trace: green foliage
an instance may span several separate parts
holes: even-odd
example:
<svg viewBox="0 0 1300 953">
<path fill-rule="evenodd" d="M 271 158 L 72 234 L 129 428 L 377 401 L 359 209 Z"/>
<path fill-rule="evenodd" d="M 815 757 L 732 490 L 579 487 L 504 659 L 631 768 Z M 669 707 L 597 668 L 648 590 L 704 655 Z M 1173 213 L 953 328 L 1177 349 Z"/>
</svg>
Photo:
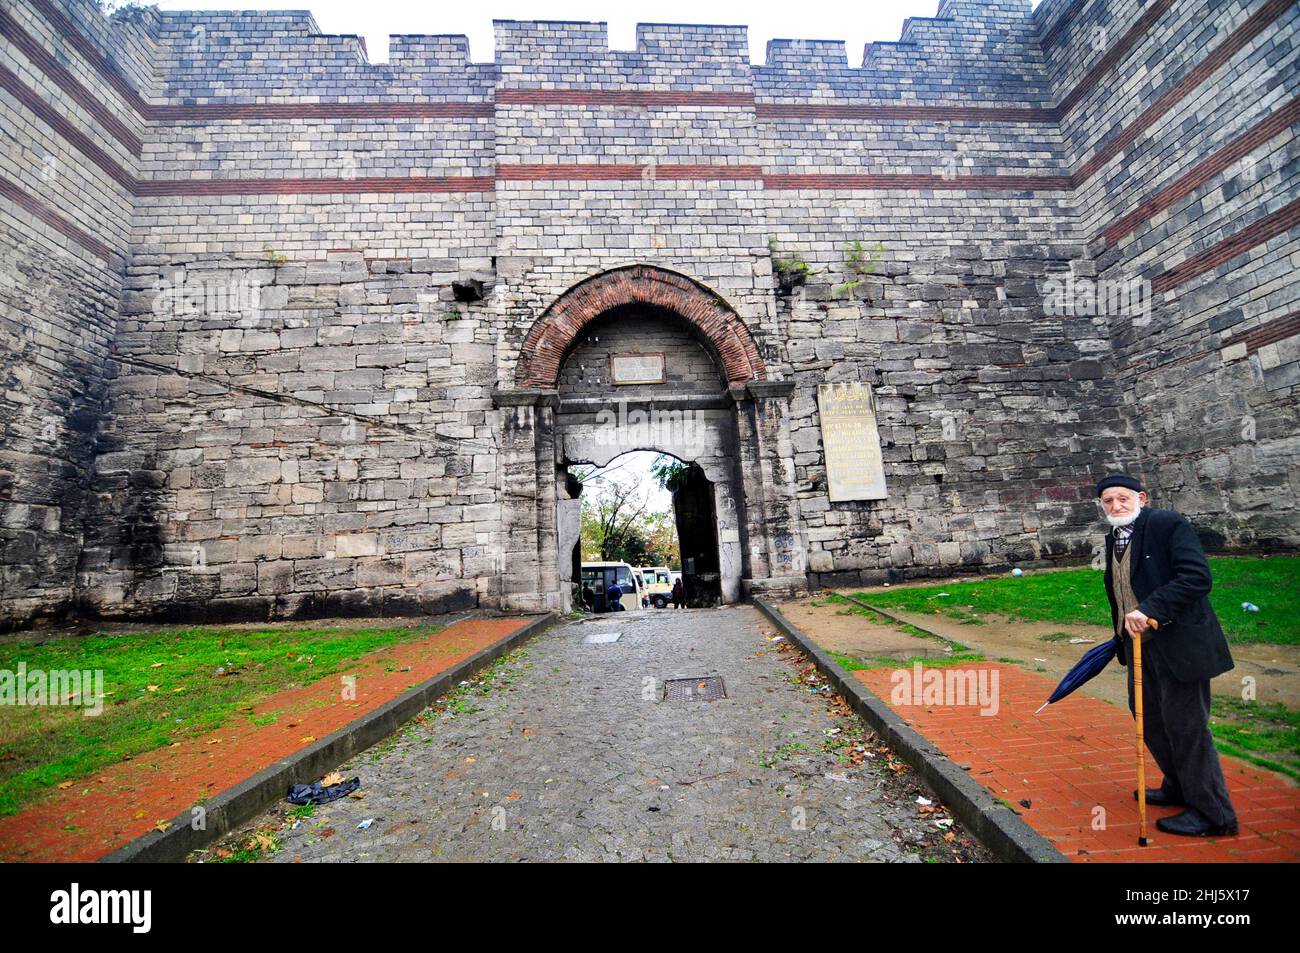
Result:
<svg viewBox="0 0 1300 953">
<path fill-rule="evenodd" d="M 675 492 L 683 486 L 689 469 L 689 465 L 671 456 L 661 453 L 650 465 L 651 472 L 662 488 L 670 492 Z"/>
<path fill-rule="evenodd" d="M 272 265 L 277 266 L 285 264 L 288 260 L 287 255 L 278 252 L 269 245 L 264 247 L 264 258 Z"/>
<path fill-rule="evenodd" d="M 674 515 L 670 512 L 651 510 L 648 494 L 634 475 L 618 473 L 616 465 L 602 470 L 592 467 L 573 467 L 570 472 L 583 484 L 581 519 L 581 549 L 584 561 L 623 561 L 633 566 L 652 565 L 680 566 L 680 554 Z M 652 475 L 662 483 L 676 459 L 661 454 L 651 465 Z"/>
<path fill-rule="evenodd" d="M 769 252 L 772 258 L 772 267 L 779 281 L 783 288 L 792 288 L 805 284 L 808 278 L 817 273 L 803 258 L 796 254 L 783 256 L 779 253 L 776 237 L 769 237 Z"/>
<path fill-rule="evenodd" d="M 852 297 L 854 292 L 874 270 L 886 251 L 884 244 L 879 242 L 868 248 L 860 241 L 855 241 L 846 246 L 845 265 L 846 272 L 853 277 L 847 282 L 837 286 L 834 290 L 835 297 L 844 296 Z"/>
<path fill-rule="evenodd" d="M 1211 706 L 1211 732 L 1220 751 L 1295 778 L 1300 778 L 1300 713 L 1289 709 L 1285 705 L 1245 701 L 1214 696 Z"/>
<path fill-rule="evenodd" d="M 88 718 L 78 706 L 0 706 L 0 816 L 12 814 L 61 783 L 85 777 L 110 764 L 247 719 L 259 725 L 275 721 L 274 711 L 255 716 L 251 710 L 264 697 L 292 685 L 304 685 L 348 669 L 360 657 L 394 644 L 424 638 L 440 629 L 436 626 L 315 629 L 271 626 L 242 629 L 176 627 L 121 633 L 47 638 L 42 644 L 8 640 L 0 644 L 0 669 L 13 671 L 21 660 L 29 670 L 103 670 L 104 712 Z"/>
<path fill-rule="evenodd" d="M 936 586 L 904 587 L 857 596 L 881 608 L 938 614 L 962 621 L 983 621 L 978 617 L 989 614 L 1020 620 L 1111 627 L 1111 618 L 1102 573 L 1089 568 L 1032 572 L 1020 577 L 1003 576 Z M 1210 601 L 1231 642 L 1237 643 L 1300 644 L 1300 556 L 1209 558 L 1213 582 Z M 1260 612 L 1245 612 L 1240 606 L 1244 601 L 1259 605 Z"/>
</svg>

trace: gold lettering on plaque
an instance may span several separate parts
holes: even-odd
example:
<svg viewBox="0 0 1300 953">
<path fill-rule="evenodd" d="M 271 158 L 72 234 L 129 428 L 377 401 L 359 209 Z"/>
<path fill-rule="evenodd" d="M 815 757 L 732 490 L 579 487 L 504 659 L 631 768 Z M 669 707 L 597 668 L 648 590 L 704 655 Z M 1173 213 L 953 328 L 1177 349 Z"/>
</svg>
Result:
<svg viewBox="0 0 1300 953">
<path fill-rule="evenodd" d="M 874 398 L 869 383 L 819 384 L 818 398 L 823 448 L 826 464 L 829 499 L 833 502 L 852 500 L 886 499 L 887 495 L 880 441 L 877 425 Z"/>
</svg>

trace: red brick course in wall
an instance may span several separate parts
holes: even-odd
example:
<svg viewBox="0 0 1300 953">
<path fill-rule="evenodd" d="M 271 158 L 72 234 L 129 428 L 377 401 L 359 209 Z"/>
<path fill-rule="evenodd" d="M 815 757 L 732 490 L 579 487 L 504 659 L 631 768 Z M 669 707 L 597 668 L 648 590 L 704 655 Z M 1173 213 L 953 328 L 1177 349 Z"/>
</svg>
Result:
<svg viewBox="0 0 1300 953">
<path fill-rule="evenodd" d="M 1142 39 L 1159 18 L 1173 5 L 1173 0 L 1156 0 L 1121 38 L 1108 48 L 1106 52 L 1087 72 L 1084 76 L 1057 105 L 1058 118 L 1063 118 L 1089 93 L 1099 85 L 1102 77 L 1119 63 L 1127 52 Z"/>
<path fill-rule="evenodd" d="M 192 196 L 215 195 L 400 193 L 477 193 L 494 191 L 495 183 L 492 176 L 460 176 L 438 177 L 397 176 L 393 177 L 317 178 L 259 178 L 207 180 L 199 179 L 153 180 L 138 182 L 136 194 L 148 196 Z"/>
<path fill-rule="evenodd" d="M 977 175 L 946 178 L 935 175 L 852 173 L 765 173 L 760 166 L 671 165 L 650 166 L 625 164 L 501 165 L 490 176 L 394 177 L 345 179 L 304 177 L 137 180 L 11 72 L 0 69 L 0 84 L 132 195 L 153 196 L 492 192 L 496 180 L 604 180 L 654 178 L 669 180 L 753 180 L 770 190 L 860 190 L 1069 191 L 1085 183 L 1280 16 L 1296 0 L 1267 0 L 1248 20 L 1071 175 Z M 48 0 L 32 0 L 32 5 L 146 121 L 307 118 L 492 117 L 497 104 L 633 105 L 638 106 L 710 105 L 754 109 L 759 118 L 827 118 L 1055 122 L 1071 110 L 1171 6 L 1170 0 L 1157 0 L 1132 27 L 1054 108 L 914 106 L 843 104 L 756 103 L 752 94 L 694 91 L 558 89 L 497 91 L 495 102 L 397 103 L 147 104 L 131 86 L 118 67 L 97 50 Z M 1296 121 L 1300 108 L 1294 99 L 1242 136 L 1127 212 L 1098 236 L 1104 244 L 1112 244 Z M 141 155 L 140 141 L 5 11 L 0 10 L 0 33 L 135 155 Z M 18 204 L 29 211 L 40 207 L 39 217 L 102 258 L 103 243 L 81 241 L 86 234 L 15 183 L 7 181 L 5 195 L 23 195 Z M 1243 250 L 1242 242 L 1265 231 L 1252 226 L 1196 257 L 1211 266 Z M 1041 42 L 1048 46 L 1082 6 L 1077 3 L 1061 16 Z M 1176 283 L 1193 276 L 1187 262 L 1156 279 Z"/>
<path fill-rule="evenodd" d="M 137 184 L 135 179 L 115 160 L 44 100 L 9 69 L 0 64 L 0 86 L 29 109 L 55 132 L 67 141 L 129 193 L 134 191 Z"/>
<path fill-rule="evenodd" d="M 65 236 L 106 261 L 111 259 L 111 251 L 108 246 L 72 223 L 45 204 L 5 177 L 0 176 L 0 194 Z"/>
<path fill-rule="evenodd" d="M 762 167 L 753 165 L 666 164 L 565 163 L 547 164 L 497 164 L 495 177 L 499 180 L 623 180 L 646 179 L 684 180 L 758 180 L 763 178 Z"/>
<path fill-rule="evenodd" d="M 1171 183 L 1147 198 L 1104 231 L 1099 237 L 1105 245 L 1112 245 L 1163 210 L 1187 195 L 1238 160 L 1300 120 L 1300 96 L 1287 103 L 1267 118 L 1228 145 L 1216 152 Z"/>
<path fill-rule="evenodd" d="M 521 348 L 522 358 L 515 377 L 518 388 L 555 390 L 561 364 L 579 333 L 590 322 L 615 307 L 630 304 L 645 304 L 670 309 L 693 326 L 715 353 L 729 382 L 738 384 L 766 378 L 766 370 L 755 343 L 741 319 L 713 294 L 681 275 L 663 269 L 638 265 L 606 272 L 573 287 L 547 309 L 530 330 Z"/>
<path fill-rule="evenodd" d="M 1208 271 L 1291 229 L 1300 224 L 1300 200 L 1295 200 L 1277 211 L 1242 228 L 1227 238 L 1190 257 L 1183 262 L 1161 273 L 1152 280 L 1152 291 L 1158 294 L 1183 284 L 1195 277 Z"/>
<path fill-rule="evenodd" d="M 754 95 L 747 93 L 684 90 L 676 91 L 640 90 L 559 89 L 499 89 L 495 94 L 495 102 L 504 105 L 615 105 L 638 106 L 723 106 L 753 108 L 755 103 Z"/>
<path fill-rule="evenodd" d="M 781 190 L 803 189 L 897 189 L 994 191 L 1015 190 L 1048 191 L 1069 191 L 1072 187 L 1069 175 L 973 175 L 946 177 L 938 175 L 826 173 L 770 173 L 762 176 L 765 188 Z"/>
<path fill-rule="evenodd" d="M 1261 8 L 1181 79 L 1141 113 L 1131 124 L 1110 140 L 1073 174 L 1076 186 L 1084 182 L 1131 144 L 1165 114 L 1200 85 L 1292 5 L 1297 0 L 1269 0 Z"/>
<path fill-rule="evenodd" d="M 1224 338 L 1220 347 L 1228 347 L 1238 343 L 1245 343 L 1248 355 L 1269 344 L 1300 334 L 1300 311 L 1296 311 L 1265 323 L 1249 330 Z"/>
<path fill-rule="evenodd" d="M 70 97 L 90 113 L 95 120 L 137 157 L 141 155 L 142 145 L 139 139 L 92 93 L 85 87 L 34 38 L 19 26 L 5 9 L 0 9 L 0 35 L 11 42 L 26 58 Z"/>
</svg>

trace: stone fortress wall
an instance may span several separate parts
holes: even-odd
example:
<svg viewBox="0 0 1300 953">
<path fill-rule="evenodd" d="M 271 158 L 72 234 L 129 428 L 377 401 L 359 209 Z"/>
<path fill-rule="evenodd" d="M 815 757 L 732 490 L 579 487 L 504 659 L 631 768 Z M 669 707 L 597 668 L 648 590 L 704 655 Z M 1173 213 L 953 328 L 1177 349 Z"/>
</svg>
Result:
<svg viewBox="0 0 1300 953">
<path fill-rule="evenodd" d="M 63 613 L 214 619 L 556 605 L 554 490 L 528 468 L 544 456 L 546 406 L 524 406 L 517 394 L 535 389 L 531 330 L 565 293 L 601 274 L 644 264 L 708 290 L 751 340 L 753 442 L 740 441 L 738 484 L 762 474 L 735 529 L 745 579 L 776 575 L 771 513 L 808 584 L 847 584 L 1090 555 L 1098 533 L 1090 483 L 1112 468 L 1134 468 L 1218 548 L 1297 546 L 1300 208 L 1297 204 L 1296 3 L 1271 0 L 1044 0 L 944 0 L 933 18 L 909 19 L 898 43 L 870 43 L 859 62 L 838 41 L 776 40 L 752 66 L 744 27 L 640 24 L 635 51 L 610 50 L 603 24 L 497 21 L 495 62 L 472 63 L 464 36 L 393 36 L 388 63 L 371 64 L 358 37 L 321 35 L 308 13 L 139 12 L 106 20 L 90 0 L 4 0 L 0 5 L 0 117 L 6 136 L 0 194 L 0 625 Z M 830 503 L 816 405 L 818 383 L 865 380 L 875 389 L 889 499 Z M 1066 279 L 1151 283 L 1148 307 L 1055 308 L 1053 293 Z M 660 388 L 663 400 L 697 392 L 711 377 L 673 323 L 644 330 L 690 365 Z M 773 272 L 772 244 L 815 272 L 788 293 Z M 883 246 L 871 274 L 854 274 L 845 248 Z M 563 396 L 582 383 L 568 362 L 557 370 Z M 726 382 L 727 346 L 706 342 Z"/>
</svg>

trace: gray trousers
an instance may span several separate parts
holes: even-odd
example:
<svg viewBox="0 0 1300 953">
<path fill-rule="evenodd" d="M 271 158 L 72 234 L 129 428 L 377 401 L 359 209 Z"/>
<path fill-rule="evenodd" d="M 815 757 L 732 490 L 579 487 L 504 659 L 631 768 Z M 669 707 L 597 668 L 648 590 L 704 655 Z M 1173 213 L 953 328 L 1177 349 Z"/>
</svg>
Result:
<svg viewBox="0 0 1300 953">
<path fill-rule="evenodd" d="M 1142 642 L 1144 741 L 1164 775 L 1162 787 L 1165 793 L 1178 798 L 1204 815 L 1212 824 L 1237 824 L 1237 818 L 1228 793 L 1219 758 L 1208 724 L 1210 709 L 1210 681 L 1183 682 L 1173 677 L 1160 650 L 1159 635 Z M 1128 667 L 1128 691 L 1130 712 L 1135 712 L 1133 669 L 1131 663 Z"/>
</svg>

